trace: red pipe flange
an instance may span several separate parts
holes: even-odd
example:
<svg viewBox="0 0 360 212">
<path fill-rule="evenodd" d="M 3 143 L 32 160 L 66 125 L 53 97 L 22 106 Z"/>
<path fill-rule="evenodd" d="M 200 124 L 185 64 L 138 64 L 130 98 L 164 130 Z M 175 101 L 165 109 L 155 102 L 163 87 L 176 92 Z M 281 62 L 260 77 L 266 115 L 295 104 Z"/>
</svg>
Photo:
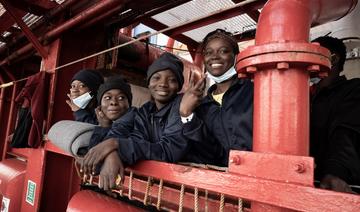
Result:
<svg viewBox="0 0 360 212">
<path fill-rule="evenodd" d="M 279 70 L 286 70 L 293 66 L 300 67 L 306 67 L 305 69 L 309 71 L 313 75 L 326 76 L 330 66 L 330 53 L 327 49 L 320 46 L 316 43 L 311 44 L 309 43 L 304 43 L 284 42 L 282 43 L 272 43 L 254 46 L 252 46 L 239 53 L 237 60 L 238 61 L 236 67 L 240 77 L 248 76 L 251 75 L 259 70 L 270 68 L 275 68 Z"/>
</svg>

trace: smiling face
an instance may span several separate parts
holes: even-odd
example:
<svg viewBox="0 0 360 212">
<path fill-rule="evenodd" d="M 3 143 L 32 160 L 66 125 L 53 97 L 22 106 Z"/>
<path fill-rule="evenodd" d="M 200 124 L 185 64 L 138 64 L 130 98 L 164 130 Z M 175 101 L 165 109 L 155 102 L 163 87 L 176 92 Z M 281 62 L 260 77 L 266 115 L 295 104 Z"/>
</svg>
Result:
<svg viewBox="0 0 360 212">
<path fill-rule="evenodd" d="M 150 91 L 152 98 L 153 98 L 158 109 L 162 109 L 161 108 L 172 100 L 179 90 L 179 84 L 175 75 L 170 69 L 164 69 L 166 70 L 159 71 L 153 74 L 150 79 L 148 87 Z"/>
<path fill-rule="evenodd" d="M 223 74 L 234 65 L 235 55 L 232 47 L 226 40 L 219 38 L 215 38 L 213 39 L 207 43 L 203 53 L 204 55 L 204 60 L 205 66 L 207 71 L 214 76 L 220 76 Z"/>
<path fill-rule="evenodd" d="M 90 91 L 89 87 L 88 87 L 82 82 L 78 80 L 73 80 L 75 81 L 72 81 L 70 89 L 70 95 L 71 99 L 73 99 L 84 94 L 85 94 L 85 93 Z"/>
<path fill-rule="evenodd" d="M 112 89 L 107 91 L 103 94 L 103 95 L 101 99 L 101 110 L 107 118 L 108 118 L 113 121 L 114 121 L 119 118 L 126 113 L 129 107 L 129 104 L 128 99 L 124 92 L 123 92 L 119 89 Z"/>
</svg>

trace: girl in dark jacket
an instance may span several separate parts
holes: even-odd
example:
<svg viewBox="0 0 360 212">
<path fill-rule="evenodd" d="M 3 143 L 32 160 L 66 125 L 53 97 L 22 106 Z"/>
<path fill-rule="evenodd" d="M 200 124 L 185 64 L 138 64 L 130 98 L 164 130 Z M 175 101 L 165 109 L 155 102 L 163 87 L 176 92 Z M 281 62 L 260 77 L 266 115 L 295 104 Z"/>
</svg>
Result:
<svg viewBox="0 0 360 212">
<path fill-rule="evenodd" d="M 97 164 L 104 160 L 100 173 L 100 187 L 106 190 L 113 187 L 118 173 L 123 174 L 123 169 L 122 162 L 130 165 L 135 163 L 140 160 L 157 160 L 171 162 L 176 162 L 182 159 L 187 148 L 187 141 L 182 134 L 182 125 L 179 113 L 179 108 L 181 97 L 177 94 L 181 89 L 184 81 L 182 73 L 183 71 L 183 63 L 176 57 L 169 53 L 164 53 L 150 66 L 147 73 L 148 87 L 152 96 L 152 100 L 140 107 L 134 118 L 134 128 L 131 134 L 126 138 L 122 135 L 121 131 L 112 130 L 107 137 L 108 139 L 102 142 L 102 145 L 106 145 L 106 148 L 96 148 L 91 149 L 84 159 L 84 163 L 82 167 L 85 173 L 95 173 Z"/>
<path fill-rule="evenodd" d="M 180 108 L 180 112 L 184 125 L 184 135 L 191 140 L 191 151 L 187 156 L 187 160 L 200 163 L 207 163 L 226 166 L 228 162 L 229 151 L 232 149 L 243 150 L 252 150 L 252 127 L 253 105 L 253 83 L 247 79 L 238 79 L 235 68 L 236 60 L 236 55 L 240 52 L 236 41 L 231 34 L 221 29 L 217 29 L 206 36 L 203 41 L 203 52 L 205 68 L 207 72 L 207 76 L 216 83 L 209 88 L 206 96 L 203 99 L 203 90 L 205 79 L 205 75 L 197 82 L 191 79 L 190 86 L 183 96 Z"/>
<path fill-rule="evenodd" d="M 69 100 L 65 100 L 73 112 L 74 117 L 76 121 L 84 122 L 94 124 L 99 124 L 95 113 L 95 109 L 97 106 L 96 97 L 97 91 L 100 85 L 104 82 L 103 78 L 100 73 L 94 70 L 87 69 L 83 69 L 75 74 L 71 81 L 70 93 L 68 94 Z"/>
<path fill-rule="evenodd" d="M 131 108 L 132 100 L 131 86 L 124 80 L 121 77 L 109 78 L 104 84 L 102 84 L 99 88 L 97 95 L 97 101 L 99 105 L 95 110 L 99 121 L 99 126 L 96 126 L 91 137 L 89 149 L 97 145 L 102 142 L 106 138 L 107 134 L 113 130 L 121 131 L 123 136 L 128 137 L 133 128 L 134 115 L 136 112 L 136 108 Z"/>
</svg>

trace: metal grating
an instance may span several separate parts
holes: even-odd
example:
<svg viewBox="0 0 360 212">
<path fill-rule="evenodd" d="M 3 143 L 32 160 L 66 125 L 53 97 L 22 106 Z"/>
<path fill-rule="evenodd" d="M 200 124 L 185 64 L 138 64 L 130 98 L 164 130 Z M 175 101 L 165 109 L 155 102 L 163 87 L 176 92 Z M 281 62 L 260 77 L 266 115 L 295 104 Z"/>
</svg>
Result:
<svg viewBox="0 0 360 212">
<path fill-rule="evenodd" d="M 230 7 L 236 4 L 230 0 L 194 0 L 184 4 L 161 13 L 152 17 L 162 23 L 168 26 L 172 26 L 210 14 L 218 10 Z M 218 28 L 222 28 L 233 33 L 239 33 L 248 30 L 256 28 L 256 22 L 247 15 L 243 13 L 243 15 L 238 16 L 225 20 L 214 23 L 200 28 L 186 32 L 183 34 L 189 37 L 196 41 L 200 42 L 206 34 Z"/>
</svg>

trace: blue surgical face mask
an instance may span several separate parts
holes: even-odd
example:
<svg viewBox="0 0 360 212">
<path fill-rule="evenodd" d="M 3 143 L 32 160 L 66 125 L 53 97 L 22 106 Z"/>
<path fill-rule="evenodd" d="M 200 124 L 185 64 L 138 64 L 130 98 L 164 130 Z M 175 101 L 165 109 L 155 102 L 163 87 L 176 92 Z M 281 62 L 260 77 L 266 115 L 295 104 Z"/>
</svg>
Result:
<svg viewBox="0 0 360 212">
<path fill-rule="evenodd" d="M 228 69 L 225 73 L 220 76 L 214 76 L 208 72 L 207 71 L 207 76 L 211 79 L 215 81 L 215 83 L 221 83 L 229 79 L 235 75 L 237 74 L 235 67 L 235 63 L 233 66 Z"/>
<path fill-rule="evenodd" d="M 75 105 L 82 109 L 85 109 L 86 107 L 89 103 L 93 97 L 89 94 L 91 93 L 89 92 L 85 93 L 83 95 L 79 96 L 72 100 Z"/>
<path fill-rule="evenodd" d="M 314 78 L 310 78 L 310 86 L 317 84 L 321 81 L 321 78 L 317 77 L 312 77 Z"/>
</svg>

